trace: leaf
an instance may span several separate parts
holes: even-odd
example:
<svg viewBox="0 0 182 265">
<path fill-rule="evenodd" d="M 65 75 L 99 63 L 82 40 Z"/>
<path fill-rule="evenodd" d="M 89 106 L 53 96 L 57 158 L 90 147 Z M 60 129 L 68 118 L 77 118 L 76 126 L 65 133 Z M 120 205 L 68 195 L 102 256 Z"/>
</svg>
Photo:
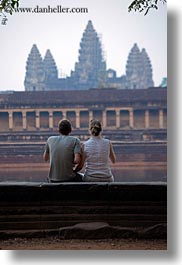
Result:
<svg viewBox="0 0 182 265">
<path fill-rule="evenodd" d="M 167 2 L 167 0 L 134 0 L 129 6 L 128 9 L 129 12 L 133 11 L 144 12 L 144 15 L 146 15 L 149 11 L 151 8 L 156 9 L 158 9 L 158 5 L 159 1 L 161 1 L 163 4 Z"/>
</svg>

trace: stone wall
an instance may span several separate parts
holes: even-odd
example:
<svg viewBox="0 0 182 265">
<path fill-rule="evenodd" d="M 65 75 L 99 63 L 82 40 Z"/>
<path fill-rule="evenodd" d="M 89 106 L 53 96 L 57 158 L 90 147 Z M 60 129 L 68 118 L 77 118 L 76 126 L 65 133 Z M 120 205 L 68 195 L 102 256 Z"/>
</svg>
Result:
<svg viewBox="0 0 182 265">
<path fill-rule="evenodd" d="M 132 162 L 141 164 L 143 162 L 159 162 L 165 166 L 167 162 L 167 146 L 165 142 L 157 142 L 157 143 L 148 141 L 150 142 L 117 142 L 113 143 L 114 150 L 116 154 L 116 158 L 118 163 L 120 162 L 125 163 L 132 163 Z M 1 144 L 0 164 L 9 163 L 9 164 L 14 163 L 43 163 L 43 159 L 42 157 L 44 150 L 45 142 L 41 143 L 18 143 L 7 143 Z"/>
<path fill-rule="evenodd" d="M 73 228 L 72 233 L 68 235 L 74 238 L 75 227 L 77 230 L 77 236 L 81 235 L 81 231 L 77 224 L 90 224 L 91 234 L 87 232 L 87 236 L 94 235 L 102 237 L 151 237 L 155 238 L 166 237 L 167 213 L 167 188 L 165 183 L 109 183 L 61 183 L 57 184 L 39 183 L 27 183 L 0 183 L 0 234 L 1 238 L 14 236 L 41 236 L 54 233 L 65 238 L 67 229 Z M 104 234 L 99 231 L 93 233 L 94 228 L 97 223 L 101 224 L 101 229 L 104 222 L 106 230 Z"/>
<path fill-rule="evenodd" d="M 95 89 L 84 91 L 48 91 L 26 92 L 14 92 L 0 95 L 0 124 L 1 122 L 0 130 L 1 132 L 12 131 L 16 132 L 21 131 L 50 131 L 57 128 L 58 119 L 65 118 L 70 119 L 74 129 L 78 129 L 82 130 L 88 128 L 89 121 L 94 118 L 98 119 L 102 122 L 104 129 L 116 130 L 121 128 L 125 130 L 132 129 L 140 129 L 144 130 L 153 129 L 167 129 L 167 91 L 163 88 L 151 88 L 149 89 L 130 90 L 106 89 Z"/>
</svg>

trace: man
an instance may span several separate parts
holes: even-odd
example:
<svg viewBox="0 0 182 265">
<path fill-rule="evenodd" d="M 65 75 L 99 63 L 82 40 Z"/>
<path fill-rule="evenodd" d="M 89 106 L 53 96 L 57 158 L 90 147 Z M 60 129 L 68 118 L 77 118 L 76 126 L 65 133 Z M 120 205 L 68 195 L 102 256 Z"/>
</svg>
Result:
<svg viewBox="0 0 182 265">
<path fill-rule="evenodd" d="M 81 146 L 80 141 L 78 138 L 68 135 L 72 132 L 71 124 L 68 120 L 64 119 L 59 122 L 58 127 L 60 135 L 56 136 L 52 136 L 48 138 L 45 148 L 45 151 L 43 157 L 45 161 L 50 160 L 50 167 L 49 174 L 48 178 L 50 182 L 75 182 L 81 181 L 81 175 L 75 172 L 74 168 L 78 168 L 77 167 L 81 161 Z"/>
</svg>

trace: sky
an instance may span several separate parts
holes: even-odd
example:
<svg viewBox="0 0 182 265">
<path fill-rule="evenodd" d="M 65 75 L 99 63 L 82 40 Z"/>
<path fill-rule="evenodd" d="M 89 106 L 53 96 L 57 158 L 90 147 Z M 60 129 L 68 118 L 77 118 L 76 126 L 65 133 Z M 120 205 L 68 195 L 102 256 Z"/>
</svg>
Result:
<svg viewBox="0 0 182 265">
<path fill-rule="evenodd" d="M 58 6 L 73 8 L 87 8 L 89 13 L 14 13 L 12 16 L 8 15 L 8 20 L 7 25 L 0 25 L 0 91 L 9 90 L 24 90 L 24 82 L 26 67 L 26 62 L 33 44 L 36 44 L 43 58 L 46 50 L 50 49 L 57 65 L 60 76 L 70 76 L 70 73 L 78 59 L 78 53 L 80 41 L 84 30 L 89 20 L 92 20 L 94 27 L 101 39 L 105 60 L 106 58 L 107 69 L 111 68 L 116 70 L 118 77 L 125 74 L 125 68 L 128 55 L 135 42 L 140 49 L 145 48 L 150 58 L 153 69 L 153 80 L 156 87 L 161 83 L 163 77 L 167 77 L 167 6 L 162 4 L 160 5 L 158 10 L 151 10 L 146 16 L 137 12 L 131 12 L 129 13 L 127 9 L 132 0 L 68 0 L 20 0 L 20 7 L 29 7 L 36 8 L 38 4 L 40 9 L 49 6 L 52 8 Z"/>
</svg>

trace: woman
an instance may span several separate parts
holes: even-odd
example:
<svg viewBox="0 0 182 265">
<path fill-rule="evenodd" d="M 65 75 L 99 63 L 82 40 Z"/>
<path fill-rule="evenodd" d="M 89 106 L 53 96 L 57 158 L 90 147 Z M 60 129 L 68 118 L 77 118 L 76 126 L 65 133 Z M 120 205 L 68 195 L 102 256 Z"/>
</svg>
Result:
<svg viewBox="0 0 182 265">
<path fill-rule="evenodd" d="M 100 122 L 97 120 L 92 120 L 90 123 L 90 128 L 91 138 L 83 144 L 83 159 L 82 163 L 86 162 L 85 163 L 85 170 L 83 178 L 83 181 L 110 182 L 114 181 L 114 180 L 109 164 L 109 162 L 115 163 L 116 160 L 113 148 L 111 143 L 109 139 L 104 139 L 101 135 L 102 130 L 102 126 Z"/>
</svg>

